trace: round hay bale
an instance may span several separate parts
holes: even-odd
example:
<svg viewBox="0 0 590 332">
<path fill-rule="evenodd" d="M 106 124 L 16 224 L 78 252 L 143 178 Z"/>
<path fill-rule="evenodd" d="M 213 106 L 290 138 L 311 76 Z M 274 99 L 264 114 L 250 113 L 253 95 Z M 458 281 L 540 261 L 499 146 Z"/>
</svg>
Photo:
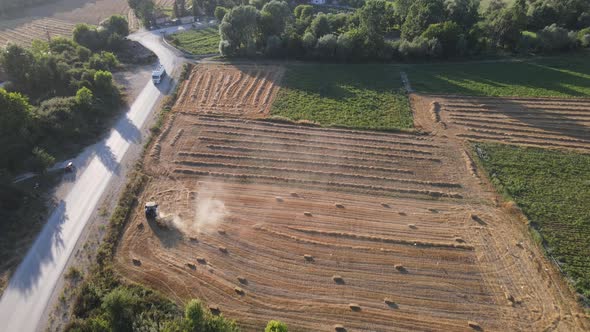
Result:
<svg viewBox="0 0 590 332">
<path fill-rule="evenodd" d="M 359 304 L 353 303 L 349 303 L 349 307 L 351 310 L 356 312 L 361 311 L 361 308 Z"/>
<path fill-rule="evenodd" d="M 236 286 L 235 288 L 234 286 L 234 290 L 237 294 L 242 296 L 245 295 L 245 291 L 241 288 Z"/>
</svg>

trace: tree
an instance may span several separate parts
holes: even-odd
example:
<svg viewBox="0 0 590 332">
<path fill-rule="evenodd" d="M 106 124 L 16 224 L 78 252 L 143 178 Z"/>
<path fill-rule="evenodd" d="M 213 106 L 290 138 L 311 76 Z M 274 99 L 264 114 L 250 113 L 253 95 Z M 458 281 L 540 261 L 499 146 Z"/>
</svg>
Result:
<svg viewBox="0 0 590 332">
<path fill-rule="evenodd" d="M 516 48 L 521 36 L 521 32 L 526 25 L 526 18 L 524 0 L 518 0 L 510 7 L 505 7 L 498 13 L 494 13 L 488 10 L 485 24 L 487 32 L 494 45 L 512 50 Z"/>
<path fill-rule="evenodd" d="M 153 20 L 154 11 L 155 7 L 155 4 L 153 0 L 127 0 L 130 7 L 134 12 L 136 16 L 140 19 L 145 26 L 149 26 Z"/>
<path fill-rule="evenodd" d="M 316 45 L 317 51 L 319 56 L 325 58 L 332 58 L 335 54 L 337 43 L 337 37 L 332 34 L 328 34 L 319 38 Z"/>
<path fill-rule="evenodd" d="M 404 23 L 409 12 L 409 10 L 412 5 L 415 1 L 413 0 L 396 0 L 393 4 L 394 8 L 394 12 L 393 16 L 394 22 L 400 26 L 402 26 Z"/>
<path fill-rule="evenodd" d="M 257 21 L 260 13 L 252 6 L 238 6 L 230 10 L 224 17 L 219 27 L 222 43 L 226 42 L 226 46 L 224 49 L 224 55 L 233 55 L 239 52 L 247 54 L 253 54 L 255 50 L 256 36 L 258 29 Z"/>
<path fill-rule="evenodd" d="M 203 331 L 206 315 L 205 311 L 204 311 L 202 303 L 198 300 L 192 299 L 185 307 L 185 313 L 184 317 L 189 331 Z"/>
<path fill-rule="evenodd" d="M 407 40 L 412 40 L 422 34 L 430 24 L 438 23 L 444 20 L 444 10 L 442 0 L 416 0 L 411 6 L 404 23 L 401 28 L 403 38 Z"/>
<path fill-rule="evenodd" d="M 35 147 L 32 152 L 31 158 L 29 158 L 27 168 L 37 172 L 43 173 L 50 167 L 55 163 L 55 158 L 51 155 L 41 148 Z"/>
<path fill-rule="evenodd" d="M 426 39 L 437 39 L 441 44 L 444 56 L 452 56 L 457 54 L 459 41 L 461 37 L 461 29 L 458 24 L 452 21 L 446 21 L 448 22 L 441 23 L 431 24 L 421 36 Z"/>
<path fill-rule="evenodd" d="M 329 33 L 330 33 L 330 26 L 327 17 L 324 13 L 319 13 L 311 22 L 310 26 L 309 27 L 309 31 L 316 37 L 314 38 L 319 38 Z"/>
<path fill-rule="evenodd" d="M 34 83 L 32 79 L 36 69 L 36 60 L 34 54 L 29 50 L 15 44 L 10 44 L 0 51 L 0 65 L 4 69 L 7 76 L 17 89 L 27 92 L 31 91 Z"/>
<path fill-rule="evenodd" d="M 456 22 L 460 26 L 462 30 L 467 31 L 479 20 L 479 16 L 480 0 L 446 0 L 445 5 L 448 16 L 448 20 Z"/>
<path fill-rule="evenodd" d="M 273 0 L 264 5 L 264 6 L 260 12 L 260 27 L 262 34 L 265 38 L 272 35 L 278 36 L 283 33 L 287 23 L 292 20 L 291 12 L 287 3 L 283 1 Z"/>
<path fill-rule="evenodd" d="M 302 40 L 302 45 L 307 52 L 310 53 L 310 51 L 314 49 L 317 42 L 317 38 L 310 32 L 306 32 L 303 37 Z"/>
<path fill-rule="evenodd" d="M 92 91 L 86 87 L 81 87 L 76 93 L 76 99 L 79 105 L 83 107 L 88 107 L 88 108 L 92 105 L 94 97 Z"/>
<path fill-rule="evenodd" d="M 139 298 L 128 289 L 123 287 L 120 287 L 113 290 L 103 298 L 102 308 L 107 314 L 112 331 L 116 332 L 131 331 L 132 329 L 133 318 L 138 301 L 139 303 Z"/>
<path fill-rule="evenodd" d="M 129 29 L 128 22 L 126 18 L 120 15 L 114 15 L 103 21 L 100 25 L 110 34 L 116 33 L 121 36 L 127 36 L 129 33 Z"/>
<path fill-rule="evenodd" d="M 225 16 L 228 11 L 228 9 L 224 7 L 217 6 L 215 9 L 214 15 L 217 19 L 218 21 L 222 21 L 224 16 Z"/>
<path fill-rule="evenodd" d="M 299 5 L 295 7 L 294 11 L 294 15 L 296 19 L 301 19 L 312 18 L 313 16 L 314 11 L 313 6 L 309 5 Z"/>
<path fill-rule="evenodd" d="M 264 332 L 288 332 L 288 328 L 286 324 L 280 321 L 276 320 L 272 320 L 270 321 L 269 321 L 266 327 Z"/>
<path fill-rule="evenodd" d="M 386 0 L 368 0 L 363 7 L 359 10 L 360 24 L 359 28 L 366 34 L 366 40 L 365 42 L 369 50 L 370 50 L 374 53 L 383 47 L 384 41 L 384 35 L 388 27 L 386 16 L 388 6 Z"/>
<path fill-rule="evenodd" d="M 32 108 L 25 96 L 15 92 L 8 92 L 0 87 L 0 153 L 3 157 L 0 162 L 0 169 L 16 170 L 25 156 L 30 150 L 27 151 L 31 139 L 30 128 L 33 118 Z"/>
</svg>

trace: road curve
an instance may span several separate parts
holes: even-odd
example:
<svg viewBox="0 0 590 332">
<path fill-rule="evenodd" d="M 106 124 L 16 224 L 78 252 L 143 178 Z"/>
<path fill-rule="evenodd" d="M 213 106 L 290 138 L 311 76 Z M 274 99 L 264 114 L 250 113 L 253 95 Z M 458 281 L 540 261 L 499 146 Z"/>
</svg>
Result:
<svg viewBox="0 0 590 332">
<path fill-rule="evenodd" d="M 13 275 L 0 300 L 0 331 L 38 331 L 45 308 L 49 303 L 53 291 L 74 249 L 79 238 L 94 212 L 98 208 L 97 204 L 114 176 L 119 170 L 121 161 L 132 146 L 142 145 L 141 130 L 163 96 L 172 90 L 176 82 L 169 78 L 156 87 L 149 81 L 128 111 L 114 126 L 106 139 L 88 148 L 73 160 L 78 167 L 76 174 L 69 180 L 74 182 L 69 191 L 58 204 L 27 254 Z M 160 31 L 134 33 L 129 38 L 137 41 L 154 52 L 169 73 L 177 73 L 183 60 L 175 50 L 169 48 L 162 44 Z"/>
</svg>

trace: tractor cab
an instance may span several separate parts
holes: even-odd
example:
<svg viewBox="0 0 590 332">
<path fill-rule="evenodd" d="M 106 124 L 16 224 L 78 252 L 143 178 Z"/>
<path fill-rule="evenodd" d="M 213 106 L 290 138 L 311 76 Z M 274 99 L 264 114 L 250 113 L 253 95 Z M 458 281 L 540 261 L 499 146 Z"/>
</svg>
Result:
<svg viewBox="0 0 590 332">
<path fill-rule="evenodd" d="M 145 205 L 145 215 L 147 219 L 154 219 L 158 216 L 157 211 L 158 205 L 154 202 L 147 202 Z"/>
</svg>

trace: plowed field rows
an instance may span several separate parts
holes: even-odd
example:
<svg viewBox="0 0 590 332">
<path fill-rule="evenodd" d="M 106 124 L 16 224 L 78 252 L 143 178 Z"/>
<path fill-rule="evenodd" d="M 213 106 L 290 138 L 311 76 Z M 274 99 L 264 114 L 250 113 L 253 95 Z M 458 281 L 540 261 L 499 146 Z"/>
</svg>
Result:
<svg viewBox="0 0 590 332">
<path fill-rule="evenodd" d="M 74 26 L 78 23 L 86 23 L 96 25 L 112 15 L 122 15 L 128 18 L 131 30 L 139 29 L 139 22 L 130 9 L 126 0 L 60 0 L 44 5 L 23 9 L 15 19 L 3 19 L 0 23 L 0 48 L 9 42 L 27 46 L 35 39 L 47 40 L 48 33 L 51 38 L 59 36 L 70 37 Z M 170 0 L 159 0 L 155 2 L 164 5 L 171 3 Z"/>
<path fill-rule="evenodd" d="M 10 42 L 25 45 L 30 45 L 32 41 L 36 39 L 47 40 L 48 37 L 69 36 L 76 25 L 62 20 L 51 18 L 46 18 L 44 19 L 35 20 L 12 28 L 4 24 L 0 24 L 0 47 Z"/>
<path fill-rule="evenodd" d="M 463 198 L 464 190 L 458 182 L 459 175 L 446 172 L 447 167 L 456 162 L 457 157 L 445 153 L 441 148 L 435 147 L 430 139 L 409 134 L 369 134 L 352 130 L 324 129 L 210 116 L 198 116 L 193 113 L 178 114 L 173 127 L 183 127 L 183 131 L 171 132 L 159 145 L 161 160 L 166 160 L 163 166 L 167 173 L 175 177 L 214 176 L 235 180 L 257 182 L 281 182 L 299 186 L 310 186 L 335 190 L 376 191 L 386 195 L 417 195 L 431 198 L 440 197 Z"/>
<path fill-rule="evenodd" d="M 552 99 L 514 99 L 453 97 L 437 98 L 440 103 L 440 118 L 457 137 L 478 141 L 490 141 L 529 146 L 560 148 L 590 152 L 590 100 Z"/>
<path fill-rule="evenodd" d="M 265 116 L 282 70 L 269 67 L 200 66 L 193 71 L 188 84 L 182 86 L 175 112 L 145 158 L 144 171 L 151 177 L 139 201 L 157 201 L 160 209 L 158 222 L 145 220 L 141 203 L 128 224 L 116 254 L 116 268 L 128 279 L 150 285 L 181 303 L 196 297 L 237 321 L 243 331 L 260 331 L 270 318 L 287 322 L 290 331 L 334 331 L 339 325 L 347 331 L 540 331 L 584 331 L 590 326 L 560 275 L 544 257 L 513 210 L 498 206 L 491 188 L 486 186 L 459 140 L 433 129 L 432 136 L 401 132 L 376 132 L 295 125 L 244 118 Z M 423 98 L 415 105 L 417 125 L 430 129 L 444 127 L 434 121 L 444 121 L 448 128 L 462 128 L 461 121 L 470 122 L 481 107 L 488 121 L 500 118 L 502 127 L 510 123 L 497 104 L 492 107 L 479 102 L 447 98 L 435 117 L 421 107 L 431 102 Z M 541 108 L 576 121 L 585 119 L 583 102 L 574 107 L 562 112 L 559 105 L 535 104 L 531 117 Z M 539 130 L 523 126 L 519 130 Z"/>
<path fill-rule="evenodd" d="M 477 322 L 485 331 L 522 330 L 541 330 L 550 326 L 563 332 L 579 329 L 577 316 L 562 317 L 570 314 L 548 273 L 543 268 L 543 260 L 533 245 L 529 246 L 502 211 L 487 206 L 459 205 L 447 202 L 389 198 L 283 187 L 279 182 L 272 185 L 228 183 L 205 177 L 161 179 L 150 183 L 142 200 L 158 200 L 162 213 L 172 213 L 180 226 L 172 230 L 163 229 L 151 222 L 146 222 L 140 210 L 128 227 L 117 257 L 117 268 L 130 279 L 156 287 L 179 301 L 197 297 L 219 308 L 224 315 L 237 319 L 244 331 L 259 331 L 269 319 L 280 319 L 288 323 L 292 331 L 332 331 L 337 323 L 350 331 L 375 331 L 424 330 L 469 331 L 468 321 Z M 201 221 L 203 208 L 208 209 L 206 220 Z M 472 220 L 471 213 L 477 213 L 478 221 Z M 210 221 L 210 215 L 217 215 L 218 220 Z"/>
<path fill-rule="evenodd" d="M 182 111 L 204 114 L 217 114 L 240 115 L 256 118 L 264 117 L 268 114 L 272 101 L 278 90 L 277 84 L 280 80 L 284 71 L 281 67 L 271 66 L 200 66 L 196 67 L 180 90 L 177 108 Z"/>
</svg>

